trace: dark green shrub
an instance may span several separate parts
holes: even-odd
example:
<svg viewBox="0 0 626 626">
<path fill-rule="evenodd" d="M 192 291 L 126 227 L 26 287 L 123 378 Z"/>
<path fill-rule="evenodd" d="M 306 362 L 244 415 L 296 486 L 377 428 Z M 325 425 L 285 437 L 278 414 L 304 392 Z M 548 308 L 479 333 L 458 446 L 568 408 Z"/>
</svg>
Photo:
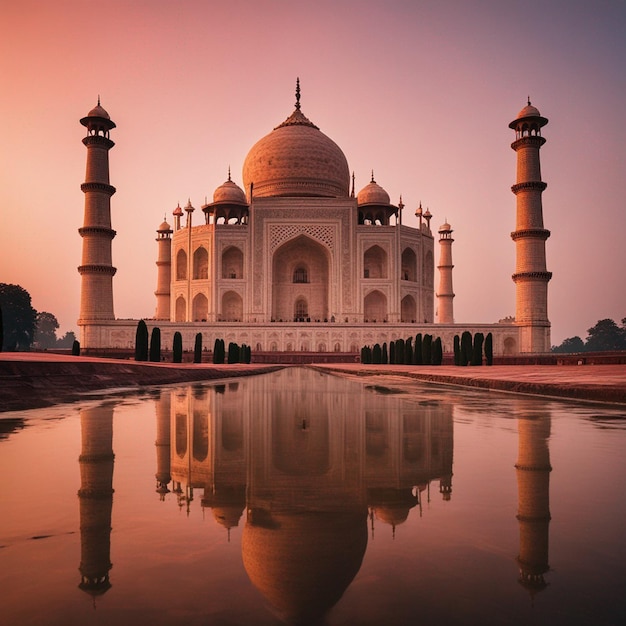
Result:
<svg viewBox="0 0 626 626">
<path fill-rule="evenodd" d="M 223 339 L 216 338 L 214 343 L 213 354 L 213 364 L 223 364 L 225 361 L 225 344 Z"/>
<path fill-rule="evenodd" d="M 459 366 L 461 363 L 461 353 L 460 338 L 457 334 L 454 337 L 454 365 Z"/>
<path fill-rule="evenodd" d="M 373 348 L 372 353 L 372 363 L 375 364 L 381 364 L 382 356 L 382 352 L 380 344 L 376 343 Z"/>
<path fill-rule="evenodd" d="M 135 348 L 135 361 L 148 361 L 148 341 L 149 339 L 147 326 L 144 320 L 139 320 L 136 331 Z"/>
<path fill-rule="evenodd" d="M 183 350 L 182 343 L 182 336 L 180 332 L 176 331 L 173 337 L 173 363 L 182 363 Z"/>
<path fill-rule="evenodd" d="M 389 360 L 388 355 L 388 351 L 387 344 L 386 342 L 382 344 L 382 356 L 381 360 L 382 364 L 388 364 Z"/>
<path fill-rule="evenodd" d="M 486 362 L 486 365 L 490 366 L 493 365 L 493 337 L 491 332 L 489 332 L 485 339 L 484 349 Z"/>
<path fill-rule="evenodd" d="M 395 352 L 395 341 L 390 341 L 389 344 L 389 362 L 390 364 L 394 364 L 396 363 Z"/>
<path fill-rule="evenodd" d="M 414 355 L 413 354 L 412 338 L 411 337 L 405 340 L 404 355 L 404 364 L 413 364 Z"/>
<path fill-rule="evenodd" d="M 471 365 L 476 366 L 482 365 L 482 353 L 483 347 L 484 337 L 483 333 L 479 332 L 474 335 L 473 346 L 473 350 L 472 354 Z"/>
<path fill-rule="evenodd" d="M 396 339 L 396 344 L 395 355 L 397 364 L 404 364 L 405 343 L 403 339 Z"/>
<path fill-rule="evenodd" d="M 432 365 L 441 365 L 443 360 L 443 355 L 442 342 L 440 337 L 437 337 L 434 341 L 432 345 Z"/>
<path fill-rule="evenodd" d="M 461 336 L 461 351 L 460 366 L 467 366 L 470 362 L 472 358 L 473 352 L 473 345 L 472 336 L 469 331 L 464 331 Z"/>
<path fill-rule="evenodd" d="M 194 350 L 194 363 L 202 363 L 202 333 L 197 333 L 195 337 Z"/>
<path fill-rule="evenodd" d="M 423 350 L 423 341 L 422 334 L 418 333 L 415 338 L 415 342 L 414 355 L 413 360 L 414 364 L 420 365 L 423 364 L 422 354 Z"/>
<path fill-rule="evenodd" d="M 228 363 L 230 364 L 239 363 L 239 348 L 238 344 L 234 342 L 230 342 L 228 348 Z"/>
<path fill-rule="evenodd" d="M 72 345 L 71 354 L 74 356 L 80 356 L 80 344 L 78 340 L 74 340 Z"/>
<path fill-rule="evenodd" d="M 161 333 L 160 328 L 154 327 L 152 331 L 150 338 L 149 359 L 152 362 L 160 362 L 161 358 Z"/>
<path fill-rule="evenodd" d="M 424 365 L 432 365 L 432 335 L 428 334 L 423 335 L 422 348 L 422 360 Z"/>
</svg>

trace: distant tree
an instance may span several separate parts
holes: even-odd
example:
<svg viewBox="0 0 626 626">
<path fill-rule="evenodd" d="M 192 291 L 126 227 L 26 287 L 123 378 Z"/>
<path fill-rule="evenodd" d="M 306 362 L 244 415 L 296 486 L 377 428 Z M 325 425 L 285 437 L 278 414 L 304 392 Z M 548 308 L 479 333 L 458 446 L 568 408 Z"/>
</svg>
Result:
<svg viewBox="0 0 626 626">
<path fill-rule="evenodd" d="M 552 353 L 579 353 L 585 351 L 586 347 L 584 342 L 578 335 L 573 337 L 567 338 L 558 346 L 552 346 Z"/>
<path fill-rule="evenodd" d="M 149 356 L 149 360 L 152 362 L 160 362 L 161 358 L 161 332 L 159 327 L 154 327 L 151 333 L 150 339 Z"/>
<path fill-rule="evenodd" d="M 588 335 L 585 347 L 587 351 L 609 351 L 626 349 L 626 330 L 624 327 L 624 321 L 622 320 L 623 325 L 621 329 L 612 319 L 604 319 L 598 321 L 594 327 L 588 329 Z"/>
<path fill-rule="evenodd" d="M 148 361 L 148 346 L 149 336 L 147 326 L 144 320 L 139 320 L 136 331 L 135 346 L 135 361 Z"/>
<path fill-rule="evenodd" d="M 74 356 L 80 356 L 80 344 L 78 340 L 74 340 L 72 344 L 71 353 Z"/>
<path fill-rule="evenodd" d="M 455 335 L 454 338 L 453 348 L 454 352 L 454 365 L 459 366 L 461 363 L 461 354 L 460 339 L 459 335 Z"/>
<path fill-rule="evenodd" d="M 182 363 L 183 350 L 182 341 L 182 336 L 180 332 L 176 331 L 173 337 L 173 363 Z"/>
<path fill-rule="evenodd" d="M 493 336 L 490 331 L 485 338 L 484 349 L 485 355 L 486 365 L 491 366 L 493 365 Z"/>
<path fill-rule="evenodd" d="M 69 331 L 61 338 L 57 339 L 56 348 L 67 349 L 73 347 L 73 344 L 77 339 L 73 331 Z"/>
<path fill-rule="evenodd" d="M 482 332 L 477 332 L 474 336 L 473 341 L 473 345 L 471 363 L 472 366 L 481 366 L 482 364 L 484 336 Z"/>
<path fill-rule="evenodd" d="M 3 340 L 2 349 L 13 351 L 19 351 L 30 350 L 33 342 L 35 333 L 37 312 L 31 305 L 31 296 L 25 289 L 18 285 L 0 283 L 0 306 L 2 310 L 3 324 Z"/>
<path fill-rule="evenodd" d="M 38 348 L 46 349 L 55 347 L 57 342 L 56 331 L 59 327 L 58 319 L 51 313 L 43 311 L 44 312 L 38 312 L 36 318 L 36 326 L 34 340 Z"/>
<path fill-rule="evenodd" d="M 202 359 L 202 333 L 197 333 L 195 337 L 194 348 L 194 363 L 201 363 Z"/>
</svg>

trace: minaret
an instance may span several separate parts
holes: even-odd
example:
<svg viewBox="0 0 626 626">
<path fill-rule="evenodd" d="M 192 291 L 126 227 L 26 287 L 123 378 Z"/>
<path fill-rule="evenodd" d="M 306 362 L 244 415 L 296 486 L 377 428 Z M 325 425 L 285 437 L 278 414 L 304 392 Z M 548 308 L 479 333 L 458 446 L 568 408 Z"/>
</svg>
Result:
<svg viewBox="0 0 626 626">
<path fill-rule="evenodd" d="M 452 262 L 452 245 L 453 241 L 452 234 L 453 230 L 446 220 L 444 224 L 439 228 L 440 255 L 438 268 L 440 275 L 439 289 L 437 294 L 438 304 L 438 323 L 443 324 L 454 324 L 453 307 L 453 299 L 455 295 L 453 291 L 452 270 L 454 266 Z"/>
<path fill-rule="evenodd" d="M 157 266 L 157 285 L 155 293 L 157 301 L 155 315 L 155 319 L 160 320 L 170 320 L 170 294 L 171 272 L 171 247 L 172 241 L 171 236 L 173 231 L 168 223 L 164 220 L 157 230 L 157 236 L 158 252 L 156 264 Z"/>
<path fill-rule="evenodd" d="M 551 422 L 549 415 L 534 415 L 530 410 L 528 418 L 522 414 L 518 421 L 518 459 L 515 466 L 518 486 L 518 516 L 520 540 L 519 553 L 517 560 L 519 567 L 519 581 L 532 595 L 547 586 L 544 575 L 550 569 L 548 560 L 549 550 L 549 527 L 551 518 L 549 506 L 549 485 L 551 468 L 548 443 L 550 438 Z"/>
<path fill-rule="evenodd" d="M 516 138 L 511 147 L 517 152 L 517 183 L 510 188 L 516 196 L 517 214 L 515 231 L 510 234 L 516 245 L 516 268 L 512 278 L 516 285 L 516 323 L 520 328 L 520 339 L 519 352 L 524 353 L 537 353 L 550 351 L 550 324 L 547 313 L 547 287 L 552 274 L 546 270 L 545 242 L 550 235 L 549 231 L 544 228 L 542 210 L 542 193 L 547 185 L 541 179 L 539 150 L 546 140 L 541 136 L 541 130 L 548 122 L 528 100 L 528 105 L 522 109 L 515 120 L 508 125 L 515 130 Z"/>
<path fill-rule="evenodd" d="M 87 128 L 88 134 L 82 141 L 87 148 L 86 177 L 81 189 L 85 195 L 84 218 L 83 227 L 78 230 L 83 239 L 82 254 L 82 262 L 78 269 L 81 276 L 81 290 L 80 311 L 78 323 L 82 328 L 81 341 L 84 347 L 90 347 L 91 341 L 88 325 L 103 320 L 114 320 L 112 278 L 116 271 L 112 264 L 112 241 L 116 233 L 111 227 L 110 199 L 116 190 L 109 182 L 109 163 L 108 154 L 114 143 L 109 137 L 109 131 L 116 126 L 107 113 L 101 106 L 98 98 L 98 104 L 79 122 Z"/>
<path fill-rule="evenodd" d="M 113 425 L 113 408 L 109 404 L 93 408 L 81 410 L 81 454 L 79 458 L 81 485 L 78 494 L 80 505 L 81 563 L 80 561 L 81 582 L 78 587 L 94 597 L 104 594 L 111 586 L 109 579 L 109 571 L 112 566 L 110 559 L 110 544 L 113 491 L 112 483 L 113 479 L 114 455 L 112 448 Z"/>
</svg>

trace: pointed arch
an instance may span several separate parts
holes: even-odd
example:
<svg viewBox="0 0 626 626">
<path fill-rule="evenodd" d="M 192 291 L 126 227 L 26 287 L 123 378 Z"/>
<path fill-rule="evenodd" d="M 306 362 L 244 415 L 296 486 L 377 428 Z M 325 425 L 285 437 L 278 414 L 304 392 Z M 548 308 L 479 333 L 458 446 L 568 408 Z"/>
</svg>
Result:
<svg viewBox="0 0 626 626">
<path fill-rule="evenodd" d="M 413 282 L 417 282 L 417 257 L 415 251 L 408 247 L 403 250 L 401 260 L 401 279 Z"/>
<path fill-rule="evenodd" d="M 241 296 L 234 291 L 226 291 L 222 298 L 222 319 L 226 321 L 242 321 L 243 317 L 243 301 Z"/>
<path fill-rule="evenodd" d="M 187 276 L 187 255 L 186 250 L 180 249 L 176 256 L 176 280 L 186 280 Z"/>
<path fill-rule="evenodd" d="M 406 323 L 415 322 L 417 318 L 417 311 L 416 302 L 412 295 L 407 295 L 402 299 L 401 304 L 401 322 Z"/>
<path fill-rule="evenodd" d="M 202 293 L 198 293 L 194 298 L 192 302 L 192 317 L 193 321 L 206 321 L 208 318 L 208 298 Z"/>
<path fill-rule="evenodd" d="M 195 251 L 193 257 L 193 279 L 208 279 L 208 253 L 205 247 L 200 246 Z"/>
<path fill-rule="evenodd" d="M 388 278 L 388 273 L 387 266 L 388 264 L 386 251 L 378 245 L 373 245 L 365 251 L 363 260 L 364 278 Z"/>
<path fill-rule="evenodd" d="M 364 301 L 364 318 L 366 322 L 383 321 L 387 319 L 387 298 L 380 290 L 374 290 L 366 295 Z"/>
<path fill-rule="evenodd" d="M 244 266 L 244 261 L 243 252 L 237 246 L 229 246 L 222 252 L 222 278 L 227 279 L 244 279 L 244 274 L 243 270 Z"/>
<path fill-rule="evenodd" d="M 175 309 L 175 322 L 182 322 L 186 321 L 186 301 L 183 296 L 179 296 L 176 300 Z"/>
</svg>

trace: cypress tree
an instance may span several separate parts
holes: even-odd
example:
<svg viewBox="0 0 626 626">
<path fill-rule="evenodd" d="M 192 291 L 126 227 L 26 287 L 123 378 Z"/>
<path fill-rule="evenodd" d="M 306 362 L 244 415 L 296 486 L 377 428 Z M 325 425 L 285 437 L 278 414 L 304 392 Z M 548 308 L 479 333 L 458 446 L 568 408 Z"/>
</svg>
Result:
<svg viewBox="0 0 626 626">
<path fill-rule="evenodd" d="M 213 364 L 223 364 L 225 359 L 224 339 L 216 338 L 214 343 L 213 354 Z"/>
<path fill-rule="evenodd" d="M 176 331 L 173 337 L 173 363 L 182 363 L 183 350 L 182 343 L 182 336 L 180 332 Z"/>
<path fill-rule="evenodd" d="M 246 350 L 245 361 L 246 364 L 250 364 L 251 362 L 251 348 L 250 346 L 246 346 Z"/>
<path fill-rule="evenodd" d="M 229 342 L 228 351 L 228 363 L 230 364 L 239 363 L 239 346 L 234 342 Z"/>
<path fill-rule="evenodd" d="M 194 363 L 202 363 L 202 333 L 197 333 L 195 337 L 194 350 Z"/>
<path fill-rule="evenodd" d="M 461 336 L 461 353 L 460 366 L 467 366 L 470 362 L 472 357 L 473 349 L 473 345 L 472 336 L 469 331 L 464 331 Z"/>
<path fill-rule="evenodd" d="M 473 348 L 472 354 L 471 365 L 476 366 L 482 365 L 482 351 L 484 339 L 483 333 L 479 332 L 474 335 Z"/>
<path fill-rule="evenodd" d="M 461 363 L 461 354 L 460 339 L 458 335 L 454 335 L 454 365 L 459 366 Z"/>
<path fill-rule="evenodd" d="M 405 364 L 413 364 L 414 357 L 413 353 L 412 338 L 410 337 L 405 340 L 404 361 Z"/>
<path fill-rule="evenodd" d="M 74 356 L 80 356 L 80 344 L 78 340 L 74 340 L 72 345 L 71 354 Z"/>
<path fill-rule="evenodd" d="M 135 361 L 148 361 L 148 330 L 145 322 L 142 318 L 138 323 L 136 331 L 135 348 Z"/>
<path fill-rule="evenodd" d="M 156 327 L 152 330 L 150 338 L 149 359 L 152 362 L 160 362 L 161 358 L 161 335 L 160 328 Z"/>
<path fill-rule="evenodd" d="M 486 365 L 490 366 L 493 365 L 493 337 L 491 331 L 486 335 L 484 347 L 486 361 Z"/>
<path fill-rule="evenodd" d="M 423 338 L 422 347 L 422 360 L 424 365 L 432 365 L 432 335 L 426 333 Z"/>
<path fill-rule="evenodd" d="M 372 355 L 372 363 L 375 364 L 381 364 L 382 356 L 382 350 L 380 344 L 376 343 L 373 348 Z"/>
<path fill-rule="evenodd" d="M 404 355 L 405 349 L 404 344 L 405 344 L 404 340 L 400 338 L 396 340 L 396 364 L 404 364 Z"/>
<path fill-rule="evenodd" d="M 389 363 L 394 365 L 396 361 L 395 356 L 395 340 L 394 342 L 393 340 L 389 342 Z"/>
<path fill-rule="evenodd" d="M 440 337 L 437 337 L 434 342 L 432 348 L 432 359 L 433 365 L 441 365 L 443 360 L 442 342 Z"/>
<path fill-rule="evenodd" d="M 417 333 L 415 340 L 414 358 L 413 360 L 415 364 L 419 365 L 423 364 L 422 354 L 423 350 L 423 342 L 422 333 Z"/>
<path fill-rule="evenodd" d="M 388 364 L 389 360 L 388 355 L 388 351 L 387 344 L 385 341 L 382 345 L 382 364 Z"/>
</svg>

